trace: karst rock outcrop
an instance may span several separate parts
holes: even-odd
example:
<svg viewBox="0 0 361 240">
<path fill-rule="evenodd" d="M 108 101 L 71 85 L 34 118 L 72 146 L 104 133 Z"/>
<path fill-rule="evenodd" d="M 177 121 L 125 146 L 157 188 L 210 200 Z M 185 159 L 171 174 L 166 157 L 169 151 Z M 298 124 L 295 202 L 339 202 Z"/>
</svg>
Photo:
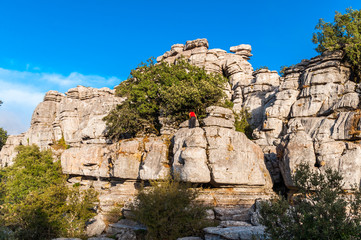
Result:
<svg viewBox="0 0 361 240">
<path fill-rule="evenodd" d="M 344 188 L 349 189 L 355 184 L 359 184 L 361 177 L 361 112 L 359 107 L 361 90 L 361 86 L 351 81 L 352 73 L 349 65 L 343 61 L 343 52 L 328 52 L 285 69 L 284 76 L 280 77 L 277 72 L 266 69 L 254 70 L 248 61 L 252 55 L 250 45 L 244 44 L 230 48 L 230 53 L 220 49 L 210 49 L 207 39 L 199 39 L 185 43 L 173 45 L 169 51 L 157 58 L 158 62 L 176 63 L 179 58 L 187 59 L 191 63 L 208 71 L 222 74 L 230 80 L 224 90 L 234 105 L 232 110 L 214 106 L 207 108 L 207 117 L 200 122 L 196 128 L 189 128 L 187 121 L 174 129 L 164 126 L 160 136 L 146 136 L 114 142 L 106 138 L 106 125 L 102 119 L 118 104 L 125 100 L 114 95 L 115 91 L 107 88 L 97 89 L 79 86 L 70 90 L 64 94 L 54 91 L 49 91 L 34 112 L 29 131 L 17 136 L 10 136 L 0 153 L 0 165 L 4 167 L 11 165 L 18 145 L 36 144 L 43 149 L 52 149 L 61 162 L 63 172 L 69 175 L 69 184 L 79 183 L 84 187 L 93 187 L 100 192 L 100 206 L 102 211 L 110 211 L 116 202 L 126 203 L 132 199 L 140 181 L 162 179 L 170 173 L 176 175 L 183 181 L 201 184 L 209 187 L 201 190 L 200 199 L 215 206 L 214 215 L 222 220 L 236 220 L 221 207 L 237 206 L 231 211 L 238 213 L 239 219 L 247 219 L 247 212 L 244 207 L 251 206 L 257 198 L 268 198 L 273 195 L 272 187 L 284 185 L 289 188 L 293 187 L 292 174 L 298 164 L 304 161 L 320 172 L 327 166 L 338 170 L 344 175 L 346 183 Z M 249 121 L 253 128 L 253 141 L 249 140 L 244 134 L 236 131 L 234 126 L 235 114 L 246 110 L 252 117 Z"/>
</svg>

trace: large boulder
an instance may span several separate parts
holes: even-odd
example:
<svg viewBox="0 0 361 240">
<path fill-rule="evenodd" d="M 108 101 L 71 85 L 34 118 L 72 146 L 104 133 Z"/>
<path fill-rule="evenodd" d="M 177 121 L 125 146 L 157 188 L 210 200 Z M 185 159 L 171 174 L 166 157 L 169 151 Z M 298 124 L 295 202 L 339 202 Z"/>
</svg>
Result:
<svg viewBox="0 0 361 240">
<path fill-rule="evenodd" d="M 208 117 L 204 119 L 204 127 L 190 129 L 186 128 L 182 128 L 175 134 L 174 141 L 174 160 L 173 165 L 174 171 L 180 175 L 181 180 L 186 181 L 204 183 L 210 182 L 216 185 L 225 185 L 229 184 L 236 185 L 265 186 L 270 186 L 271 181 L 267 170 L 264 163 L 264 156 L 261 148 L 248 139 L 244 134 L 234 130 L 234 117 L 232 111 L 228 109 L 219 107 L 207 107 Z"/>
</svg>

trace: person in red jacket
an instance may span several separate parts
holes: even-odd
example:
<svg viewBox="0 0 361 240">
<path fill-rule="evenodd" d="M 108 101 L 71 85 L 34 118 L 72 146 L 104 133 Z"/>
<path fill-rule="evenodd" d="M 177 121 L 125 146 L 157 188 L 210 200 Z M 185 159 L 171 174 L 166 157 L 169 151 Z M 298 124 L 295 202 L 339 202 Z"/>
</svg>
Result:
<svg viewBox="0 0 361 240">
<path fill-rule="evenodd" d="M 195 113 L 194 112 L 190 112 L 189 115 L 190 118 L 189 123 L 189 128 L 195 128 L 196 126 L 196 121 L 197 117 Z"/>
</svg>

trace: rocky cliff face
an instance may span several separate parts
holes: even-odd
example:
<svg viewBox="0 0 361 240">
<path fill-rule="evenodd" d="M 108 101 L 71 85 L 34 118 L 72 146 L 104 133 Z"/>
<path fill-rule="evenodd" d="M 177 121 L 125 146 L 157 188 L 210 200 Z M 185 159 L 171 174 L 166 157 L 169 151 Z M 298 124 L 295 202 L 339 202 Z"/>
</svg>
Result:
<svg viewBox="0 0 361 240">
<path fill-rule="evenodd" d="M 231 53 L 218 49 L 208 49 L 208 42 L 204 38 L 181 44 L 173 45 L 170 50 L 156 60 L 175 63 L 181 57 L 187 59 L 193 64 L 204 68 L 208 71 L 224 74 L 229 80 L 229 85 L 224 88 L 234 104 L 233 112 L 239 112 L 245 109 L 253 115 L 250 121 L 254 129 L 252 142 L 234 128 L 234 115 L 232 110 L 218 107 L 209 107 L 207 111 L 208 115 L 200 126 L 189 130 L 187 122 L 183 123 L 177 129 L 163 130 L 161 136 L 144 137 L 112 142 L 105 137 L 106 126 L 102 119 L 115 106 L 124 100 L 114 95 L 114 91 L 107 88 L 98 89 L 79 87 L 69 90 L 65 95 L 51 90 L 34 111 L 30 129 L 24 134 L 9 137 L 7 143 L 0 153 L 0 165 L 4 167 L 11 164 L 16 152 L 16 145 L 38 144 L 42 149 L 51 148 L 61 161 L 63 172 L 70 175 L 69 184 L 79 183 L 84 187 L 93 187 L 101 192 L 100 203 L 102 211 L 109 211 L 116 202 L 128 202 L 136 192 L 139 181 L 159 179 L 163 178 L 171 172 L 177 175 L 184 181 L 202 184 L 211 187 L 203 189 L 200 199 L 218 206 L 250 206 L 256 198 L 267 198 L 273 194 L 272 184 L 284 184 L 289 188 L 293 187 L 291 174 L 299 162 L 307 162 L 322 172 L 327 165 L 344 173 L 346 182 L 345 189 L 350 188 L 352 184 L 359 184 L 361 177 L 361 145 L 359 144 L 361 129 L 359 104 L 360 86 L 350 81 L 351 72 L 349 66 L 343 62 L 341 52 L 327 53 L 302 62 L 287 69 L 284 76 L 280 77 L 277 72 L 264 69 L 255 72 L 248 61 L 251 56 L 251 46 L 244 44 L 230 48 Z M 59 140 L 65 140 L 67 146 L 61 145 Z"/>
<path fill-rule="evenodd" d="M 361 159 L 357 153 L 360 149 L 359 142 L 360 138 L 361 118 L 359 107 L 360 99 L 360 85 L 350 81 L 351 71 L 349 65 L 343 61 L 343 52 L 325 53 L 310 60 L 305 60 L 287 69 L 283 77 L 279 76 L 276 71 L 262 69 L 255 72 L 247 61 L 251 54 L 251 46 L 244 44 L 230 48 L 231 53 L 217 49 L 208 50 L 208 42 L 204 39 L 193 41 L 189 41 L 184 45 L 179 44 L 173 45 L 170 51 L 161 56 L 157 60 L 173 63 L 180 57 L 188 58 L 191 63 L 204 68 L 208 71 L 222 73 L 229 78 L 232 100 L 235 104 L 233 110 L 237 112 L 246 109 L 252 114 L 250 122 L 255 129 L 253 133 L 254 142 L 261 147 L 265 155 L 266 164 L 275 183 L 284 182 L 289 189 L 293 186 L 291 176 L 295 166 L 301 162 L 307 162 L 312 166 L 317 166 L 321 172 L 325 165 L 338 170 L 344 175 L 346 182 L 345 188 L 349 189 L 351 185 L 360 183 L 361 171 Z"/>
</svg>

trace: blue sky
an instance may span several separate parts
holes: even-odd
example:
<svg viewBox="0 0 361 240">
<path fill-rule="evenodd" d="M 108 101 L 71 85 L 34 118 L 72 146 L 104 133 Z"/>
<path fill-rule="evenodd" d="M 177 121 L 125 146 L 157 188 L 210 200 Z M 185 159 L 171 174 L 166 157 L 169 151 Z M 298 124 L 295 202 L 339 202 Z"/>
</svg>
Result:
<svg viewBox="0 0 361 240">
<path fill-rule="evenodd" d="M 346 7 L 361 8 L 361 0 L 273 1 L 231 1 L 227 0 L 187 1 L 133 1 L 111 0 L 35 0 L 31 1 L 9 0 L 1 0 L 0 5 L 0 98 L 4 103 L 0 108 L 0 125 L 11 134 L 17 134 L 26 131 L 30 123 L 31 114 L 46 92 L 50 90 L 65 92 L 70 88 L 80 85 L 96 87 L 113 87 L 128 77 L 131 69 L 152 56 L 157 57 L 170 49 L 171 45 L 199 38 L 208 38 L 210 48 L 220 48 L 228 51 L 231 46 L 242 44 L 251 44 L 253 56 L 250 61 L 254 67 L 267 66 L 273 70 L 279 70 L 281 65 L 291 65 L 316 55 L 315 46 L 311 41 L 312 35 L 319 18 L 323 18 L 327 21 L 332 21 L 335 11 L 345 12 Z"/>
</svg>

